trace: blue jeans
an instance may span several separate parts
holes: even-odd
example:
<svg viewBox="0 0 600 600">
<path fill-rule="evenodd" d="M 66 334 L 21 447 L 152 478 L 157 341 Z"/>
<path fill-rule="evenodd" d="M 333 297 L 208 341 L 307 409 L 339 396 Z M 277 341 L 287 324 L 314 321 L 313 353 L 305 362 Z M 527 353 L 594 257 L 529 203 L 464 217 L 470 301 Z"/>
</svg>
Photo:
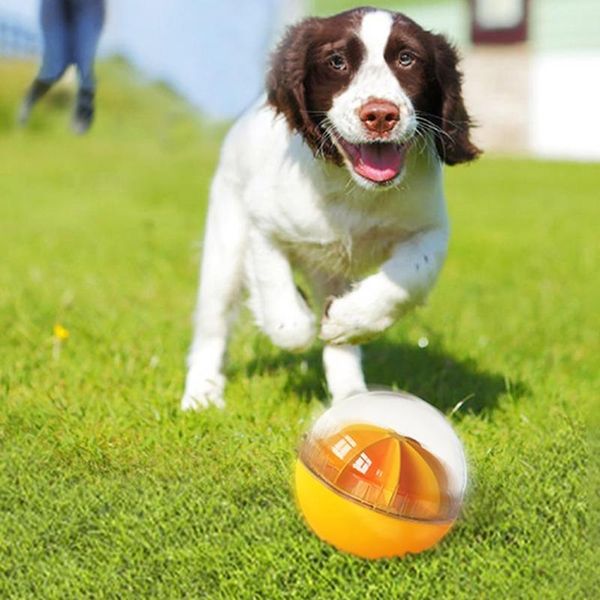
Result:
<svg viewBox="0 0 600 600">
<path fill-rule="evenodd" d="M 93 91 L 95 87 L 94 62 L 98 42 L 104 21 L 105 11 L 105 0 L 41 0 L 41 23 L 44 47 L 42 64 L 37 79 L 44 83 L 51 84 L 58 80 L 69 65 L 75 64 L 78 71 L 80 89 Z"/>
</svg>

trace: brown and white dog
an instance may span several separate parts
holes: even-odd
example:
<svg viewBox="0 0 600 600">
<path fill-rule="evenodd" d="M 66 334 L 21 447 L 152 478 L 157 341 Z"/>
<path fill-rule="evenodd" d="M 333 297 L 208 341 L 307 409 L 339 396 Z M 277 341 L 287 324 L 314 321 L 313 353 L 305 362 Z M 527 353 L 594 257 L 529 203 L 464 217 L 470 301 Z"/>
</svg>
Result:
<svg viewBox="0 0 600 600">
<path fill-rule="evenodd" d="M 275 344 L 290 351 L 308 348 L 318 334 L 325 344 L 323 357 L 327 382 L 334 402 L 365 389 L 359 343 L 381 333 L 408 310 L 423 301 L 434 284 L 447 253 L 448 231 L 441 166 L 474 160 L 480 152 L 469 140 L 471 121 L 463 103 L 457 53 L 444 37 L 426 31 L 402 14 L 367 8 L 359 8 L 325 19 L 309 18 L 290 28 L 274 54 L 265 96 L 233 126 L 225 141 L 211 190 L 193 339 L 182 409 L 198 409 L 211 404 L 222 406 L 224 383 L 222 368 L 232 308 L 245 284 L 256 322 Z M 301 270 L 312 285 L 320 323 L 295 284 L 294 271 Z"/>
</svg>

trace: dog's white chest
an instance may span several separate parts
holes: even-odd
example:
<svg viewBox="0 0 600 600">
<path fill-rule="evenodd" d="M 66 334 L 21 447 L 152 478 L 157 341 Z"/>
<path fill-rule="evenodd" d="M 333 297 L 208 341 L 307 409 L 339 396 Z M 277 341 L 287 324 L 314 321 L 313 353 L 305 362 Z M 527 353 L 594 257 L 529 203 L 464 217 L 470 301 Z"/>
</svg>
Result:
<svg viewBox="0 0 600 600">
<path fill-rule="evenodd" d="M 361 198 L 352 202 L 347 198 L 329 197 L 306 180 L 294 181 L 293 173 L 288 175 L 289 187 L 280 186 L 277 193 L 270 193 L 268 203 L 264 201 L 264 196 L 253 195 L 255 199 L 248 202 L 254 225 L 282 248 L 295 267 L 351 279 L 361 277 L 381 266 L 391 255 L 395 246 L 423 226 L 423 212 L 413 203 L 401 198 L 380 195 L 375 198 Z"/>
<path fill-rule="evenodd" d="M 299 240 L 292 242 L 288 240 L 280 240 L 280 244 L 291 259 L 295 266 L 311 271 L 318 271 L 323 273 L 352 279 L 362 276 L 378 267 L 389 258 L 395 246 L 402 236 L 397 232 L 390 233 L 377 227 L 359 234 L 348 232 L 344 234 L 335 235 L 334 239 L 327 241 Z"/>
</svg>

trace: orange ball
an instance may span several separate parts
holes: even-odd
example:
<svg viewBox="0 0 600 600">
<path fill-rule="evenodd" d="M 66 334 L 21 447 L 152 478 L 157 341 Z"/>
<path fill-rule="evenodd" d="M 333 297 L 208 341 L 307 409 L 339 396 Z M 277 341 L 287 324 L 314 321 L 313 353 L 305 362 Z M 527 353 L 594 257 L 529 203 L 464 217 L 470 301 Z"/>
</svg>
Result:
<svg viewBox="0 0 600 600">
<path fill-rule="evenodd" d="M 346 400 L 328 410 L 318 419 L 301 446 L 295 469 L 295 484 L 297 503 L 308 524 L 319 537 L 341 550 L 366 558 L 390 557 L 419 552 L 431 547 L 450 531 L 460 508 L 466 486 L 466 463 L 462 446 L 448 422 L 441 413 L 420 399 L 404 393 L 368 392 Z"/>
</svg>

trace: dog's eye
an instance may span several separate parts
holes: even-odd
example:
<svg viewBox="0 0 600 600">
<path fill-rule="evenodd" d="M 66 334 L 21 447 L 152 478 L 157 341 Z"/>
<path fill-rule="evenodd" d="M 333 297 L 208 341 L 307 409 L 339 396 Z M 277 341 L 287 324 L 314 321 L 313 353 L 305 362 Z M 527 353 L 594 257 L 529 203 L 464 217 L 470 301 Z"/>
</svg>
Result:
<svg viewBox="0 0 600 600">
<path fill-rule="evenodd" d="M 328 60 L 329 65 L 335 70 L 342 71 L 347 69 L 347 64 L 345 58 L 340 53 L 335 53 L 330 56 Z"/>
<path fill-rule="evenodd" d="M 414 55 L 410 52 L 406 51 L 403 51 L 399 54 L 398 59 L 398 63 L 403 67 L 409 67 L 414 63 L 415 59 Z"/>
</svg>

